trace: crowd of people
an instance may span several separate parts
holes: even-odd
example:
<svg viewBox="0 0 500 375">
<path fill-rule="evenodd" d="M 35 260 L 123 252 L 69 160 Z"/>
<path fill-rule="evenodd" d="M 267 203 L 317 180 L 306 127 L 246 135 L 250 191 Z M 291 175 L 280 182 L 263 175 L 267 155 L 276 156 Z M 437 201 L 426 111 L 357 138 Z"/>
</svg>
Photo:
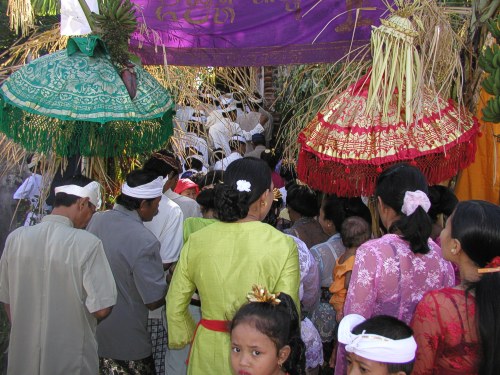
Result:
<svg viewBox="0 0 500 375">
<path fill-rule="evenodd" d="M 374 197 L 344 198 L 320 194 L 295 178 L 293 164 L 281 161 L 278 151 L 268 148 L 268 116 L 254 108 L 241 109 L 241 125 L 235 107 L 242 102 L 229 94 L 218 99 L 220 108 L 205 112 L 188 106 L 177 115 L 183 130 L 175 149 L 155 151 L 140 168 L 128 174 L 112 209 L 95 213 L 101 205 L 100 184 L 78 175 L 56 186 L 52 212 L 35 225 L 18 228 L 9 235 L 0 262 L 0 300 L 4 304 L 12 325 L 8 355 L 8 374 L 190 374 L 289 375 L 338 374 L 496 374 L 500 365 L 500 235 L 500 207 L 483 201 L 457 202 L 449 188 L 429 187 L 421 171 L 407 164 L 395 164 L 379 174 Z M 376 202 L 376 213 L 369 210 L 366 199 Z M 380 225 L 383 235 L 373 230 Z"/>
</svg>

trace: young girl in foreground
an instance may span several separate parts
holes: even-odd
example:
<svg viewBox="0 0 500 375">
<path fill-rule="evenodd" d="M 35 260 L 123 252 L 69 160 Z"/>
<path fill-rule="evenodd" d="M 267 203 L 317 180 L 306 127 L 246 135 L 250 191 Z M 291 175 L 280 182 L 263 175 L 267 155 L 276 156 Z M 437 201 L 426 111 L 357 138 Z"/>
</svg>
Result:
<svg viewBox="0 0 500 375">
<path fill-rule="evenodd" d="M 233 319 L 230 327 L 231 341 L 231 364 L 234 373 L 238 375 L 305 375 L 305 347 L 300 335 L 300 317 L 290 296 L 284 293 L 276 295 L 270 293 L 264 288 L 253 286 L 253 292 L 248 294 L 249 303 L 240 308 Z"/>
<path fill-rule="evenodd" d="M 339 325 L 338 341 L 346 345 L 347 375 L 369 374 L 376 375 L 408 375 L 412 373 L 417 345 L 411 329 L 403 322 L 393 317 L 381 315 L 365 320 L 361 315 L 351 314 L 344 317 Z"/>
</svg>

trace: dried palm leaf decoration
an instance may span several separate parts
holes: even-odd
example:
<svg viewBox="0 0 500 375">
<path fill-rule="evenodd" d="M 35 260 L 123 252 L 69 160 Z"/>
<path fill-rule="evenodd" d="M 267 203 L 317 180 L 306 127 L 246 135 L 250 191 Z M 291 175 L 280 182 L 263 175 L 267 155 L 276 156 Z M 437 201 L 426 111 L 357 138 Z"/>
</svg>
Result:
<svg viewBox="0 0 500 375">
<path fill-rule="evenodd" d="M 397 108 L 404 107 L 406 124 L 413 120 L 413 110 L 414 96 L 419 91 L 417 86 L 421 72 L 420 58 L 415 41 L 419 34 L 411 22 L 410 17 L 420 5 L 420 1 L 410 2 L 402 0 L 395 0 L 398 10 L 392 10 L 392 15 L 387 19 L 382 19 L 380 27 L 372 27 L 371 48 L 373 61 L 366 112 L 374 111 L 381 113 L 383 118 L 387 118 L 389 107 L 393 98 L 397 97 Z M 397 115 L 397 122 L 399 122 L 400 111 Z"/>
</svg>

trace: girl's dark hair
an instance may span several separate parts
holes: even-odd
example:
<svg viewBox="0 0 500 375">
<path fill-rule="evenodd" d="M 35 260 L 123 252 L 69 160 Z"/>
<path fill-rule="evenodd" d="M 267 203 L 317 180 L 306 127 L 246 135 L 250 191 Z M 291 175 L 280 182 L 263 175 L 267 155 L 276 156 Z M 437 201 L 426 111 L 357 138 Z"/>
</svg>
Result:
<svg viewBox="0 0 500 375">
<path fill-rule="evenodd" d="M 317 216 L 319 212 L 319 207 L 317 193 L 307 186 L 303 185 L 294 184 L 287 187 L 286 204 L 294 210 L 301 215 L 305 217 L 313 217 Z"/>
<path fill-rule="evenodd" d="M 356 334 L 360 334 L 364 332 L 368 334 L 374 334 L 395 340 L 405 339 L 413 335 L 412 329 L 405 323 L 391 316 L 383 315 L 379 315 L 366 320 L 352 329 L 352 333 Z M 411 375 L 414 364 L 414 360 L 406 363 L 385 363 L 388 369 L 388 373 L 394 373 L 403 372 L 407 375 Z"/>
<path fill-rule="evenodd" d="M 321 208 L 323 209 L 325 219 L 330 221 L 334 224 L 336 231 L 340 232 L 342 224 L 347 217 L 345 207 L 346 198 L 340 198 L 334 195 L 330 195 L 324 197 Z"/>
<path fill-rule="evenodd" d="M 248 323 L 260 332 L 268 337 L 275 344 L 278 351 L 285 346 L 289 345 L 291 349 L 289 357 L 283 364 L 283 370 L 290 375 L 306 375 L 305 366 L 306 362 L 305 355 L 305 345 L 301 338 L 300 321 L 300 317 L 291 296 L 281 292 L 278 297 L 281 302 L 275 306 L 269 302 L 252 302 L 242 306 L 236 314 L 231 322 L 230 333 L 241 323 Z"/>
<path fill-rule="evenodd" d="M 322 208 L 324 212 L 325 219 L 332 221 L 337 231 L 340 232 L 343 223 L 346 218 L 353 216 L 358 216 L 362 218 L 371 226 L 371 222 L 372 222 L 370 210 L 368 208 L 359 197 L 347 198 L 341 198 L 334 195 L 329 195 L 324 197 L 322 204 Z"/>
<path fill-rule="evenodd" d="M 127 185 L 130 187 L 135 187 L 146 184 L 154 180 L 159 176 L 156 172 L 149 170 L 142 170 L 138 169 L 140 170 L 135 170 L 129 173 L 126 178 Z M 147 201 L 149 205 L 153 201 L 157 198 L 146 199 L 131 197 L 124 194 L 120 194 L 116 199 L 116 203 L 120 204 L 130 211 L 135 210 L 139 208 L 142 201 Z"/>
<path fill-rule="evenodd" d="M 461 247 L 467 256 L 481 268 L 483 268 L 496 257 L 500 256 L 500 207 L 485 201 L 472 200 L 458 203 L 451 217 L 451 237 L 460 241 Z M 479 375 L 490 375 L 497 374 L 500 367 L 500 298 L 498 292 L 500 288 L 500 272 L 483 274 L 478 282 L 471 282 L 467 290 L 475 292 L 476 310 L 476 320 L 479 331 L 481 349 L 480 352 Z"/>
<path fill-rule="evenodd" d="M 443 214 L 448 217 L 450 216 L 457 204 L 458 200 L 454 193 L 448 188 L 444 186 L 439 185 L 429 186 L 429 191 L 428 195 L 431 203 L 431 206 L 428 213 L 434 223 L 437 219 L 438 214 Z"/>
<path fill-rule="evenodd" d="M 407 216 L 401 212 L 404 198 L 406 192 L 420 190 L 428 195 L 428 186 L 424 175 L 416 168 L 407 164 L 396 164 L 382 172 L 377 181 L 375 193 L 376 197 L 380 197 L 384 203 L 393 209 L 399 217 L 391 226 L 390 228 L 386 228 L 388 232 L 393 233 L 399 230 L 402 234 L 402 238 L 410 243 L 410 247 L 413 253 L 418 253 L 425 254 L 429 252 L 428 242 L 432 229 L 432 222 L 429 216 L 423 208 L 419 206 L 412 214 Z"/>
<path fill-rule="evenodd" d="M 211 189 L 207 189 L 200 191 L 200 192 L 196 197 L 196 201 L 199 205 L 204 207 L 206 209 L 215 209 L 215 192 L 213 188 L 209 188 Z"/>
<path fill-rule="evenodd" d="M 223 177 L 223 183 L 215 186 L 215 208 L 216 214 L 220 221 L 227 222 L 234 222 L 247 216 L 251 204 L 258 200 L 263 193 L 271 187 L 271 171 L 265 162 L 259 159 L 251 157 L 246 157 L 232 162 L 227 168 Z M 242 191 L 237 191 L 237 182 L 241 180 L 246 181 L 250 183 L 250 192 Z"/>
<path fill-rule="evenodd" d="M 357 216 L 351 216 L 345 220 L 342 224 L 340 233 L 341 237 L 343 243 L 346 248 L 358 247 L 362 244 L 370 239 L 371 233 L 370 227 L 368 223 L 362 218 Z"/>
</svg>

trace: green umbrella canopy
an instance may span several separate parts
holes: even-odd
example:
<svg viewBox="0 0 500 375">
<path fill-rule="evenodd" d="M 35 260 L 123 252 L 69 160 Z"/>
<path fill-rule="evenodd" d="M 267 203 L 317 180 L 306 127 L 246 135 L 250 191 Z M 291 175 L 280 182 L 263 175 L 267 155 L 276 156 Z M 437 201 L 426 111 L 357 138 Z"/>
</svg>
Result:
<svg viewBox="0 0 500 375">
<path fill-rule="evenodd" d="M 168 91 L 163 87 L 148 73 L 138 66 L 134 67 L 137 78 L 137 93 L 134 99 L 131 98 L 117 70 L 110 60 L 103 43 L 96 35 L 84 38 L 70 38 L 67 49 L 38 58 L 11 75 L 0 87 L 0 130 L 29 151 L 45 152 L 54 151 L 59 155 L 66 156 L 74 155 L 111 157 L 124 154 L 136 154 L 160 148 L 172 133 L 173 101 Z"/>
</svg>

